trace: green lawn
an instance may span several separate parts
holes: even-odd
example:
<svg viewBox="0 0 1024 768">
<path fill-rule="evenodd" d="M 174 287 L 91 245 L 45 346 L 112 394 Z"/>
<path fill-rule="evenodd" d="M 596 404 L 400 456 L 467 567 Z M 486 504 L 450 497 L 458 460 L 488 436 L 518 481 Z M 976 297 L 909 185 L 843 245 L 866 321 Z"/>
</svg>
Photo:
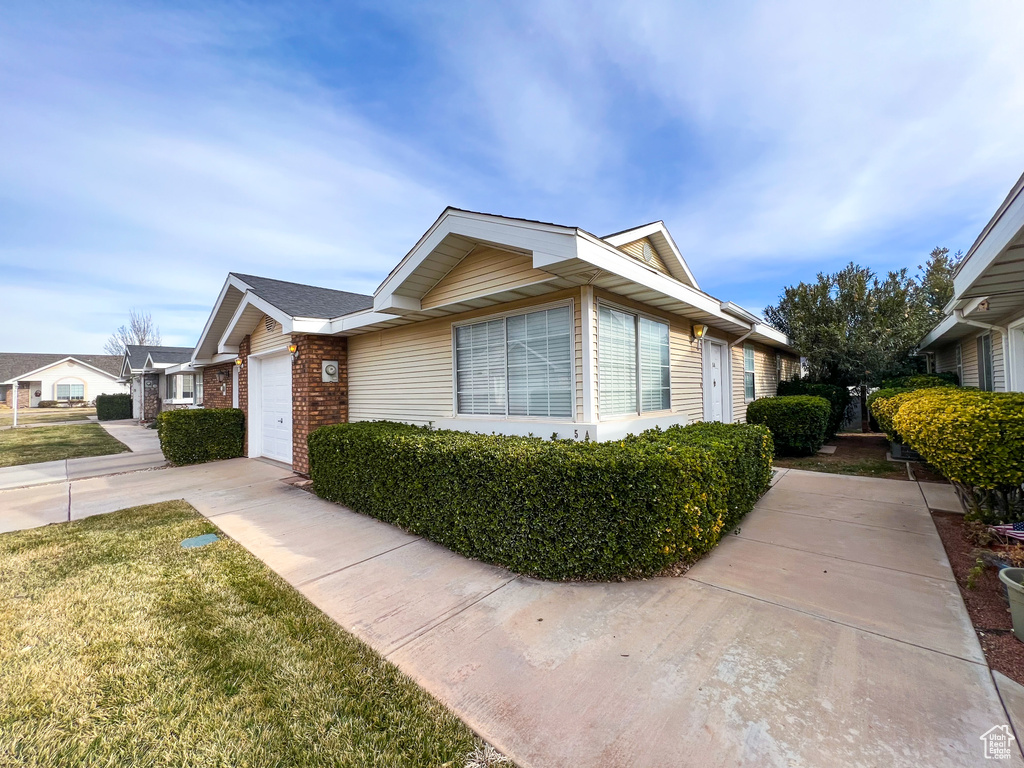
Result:
<svg viewBox="0 0 1024 768">
<path fill-rule="evenodd" d="M 64 459 L 115 454 L 130 451 L 128 447 L 113 437 L 98 424 L 91 423 L 79 425 L 69 425 L 10 429 L 0 431 L 0 467 L 4 467 Z"/>
<path fill-rule="evenodd" d="M 465 725 L 390 664 L 335 624 L 238 544 L 226 539 L 199 549 L 182 550 L 180 540 L 218 530 L 184 502 L 174 501 L 0 536 L 0 764 L 38 767 L 159 766 L 305 766 L 463 766 L 480 743 Z"/>
<path fill-rule="evenodd" d="M 96 417 L 96 408 L 84 407 L 74 408 L 53 408 L 43 409 L 39 408 L 25 409 L 18 409 L 18 425 L 60 422 L 67 421 L 87 421 L 90 416 Z M 2 409 L 0 413 L 0 427 L 13 425 L 13 409 Z"/>
</svg>

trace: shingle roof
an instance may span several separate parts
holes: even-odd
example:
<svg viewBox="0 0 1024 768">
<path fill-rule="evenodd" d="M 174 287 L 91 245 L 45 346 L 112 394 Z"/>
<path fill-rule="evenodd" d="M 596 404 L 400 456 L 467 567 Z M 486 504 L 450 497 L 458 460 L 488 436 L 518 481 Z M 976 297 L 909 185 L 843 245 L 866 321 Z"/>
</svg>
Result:
<svg viewBox="0 0 1024 768">
<path fill-rule="evenodd" d="M 374 305 L 372 296 L 237 273 L 230 273 L 248 285 L 253 293 L 292 317 L 303 317 L 323 319 L 330 319 L 354 312 L 369 309 Z"/>
<path fill-rule="evenodd" d="M 122 361 L 122 357 L 111 355 L 12 353 L 0 353 L 0 381 L 6 381 L 32 371 L 52 364 L 69 357 L 115 376 L 119 375 Z"/>
<path fill-rule="evenodd" d="M 154 364 L 165 363 L 174 364 L 189 361 L 194 349 L 190 347 L 176 347 L 145 345 L 126 345 L 130 369 L 140 369 L 144 367 L 148 355 L 152 355 Z"/>
</svg>

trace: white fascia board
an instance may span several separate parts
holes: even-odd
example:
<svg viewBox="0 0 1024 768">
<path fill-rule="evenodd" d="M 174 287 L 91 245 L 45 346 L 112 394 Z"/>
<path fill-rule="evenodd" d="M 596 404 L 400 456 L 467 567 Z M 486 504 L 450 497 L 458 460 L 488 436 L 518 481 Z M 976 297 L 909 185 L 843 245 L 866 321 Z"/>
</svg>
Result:
<svg viewBox="0 0 1024 768">
<path fill-rule="evenodd" d="M 593 236 L 580 232 L 578 238 L 579 248 L 578 257 L 605 271 L 615 274 L 679 300 L 709 314 L 749 330 L 752 324 L 730 315 L 723 311 L 719 300 L 660 273 L 646 268 L 621 252 L 613 246 Z"/>
<path fill-rule="evenodd" d="M 603 239 L 606 242 L 616 247 L 622 246 L 657 233 L 662 236 L 668 246 L 672 256 L 676 263 L 681 269 L 693 287 L 699 290 L 699 286 L 670 233 L 663 221 L 657 221 L 649 224 L 619 233 Z"/>
<path fill-rule="evenodd" d="M 1024 187 L 1021 187 L 1014 199 L 1004 210 L 997 221 L 972 248 L 968 253 L 954 277 L 954 296 L 958 298 L 969 292 L 974 284 L 1018 235 L 1024 227 Z"/>
<path fill-rule="evenodd" d="M 382 322 L 395 319 L 397 315 L 393 314 L 376 312 L 372 310 L 365 310 L 360 312 L 347 315 L 341 316 L 332 320 L 330 324 L 330 332 L 333 334 L 341 333 Z"/>
<path fill-rule="evenodd" d="M 247 290 L 217 342 L 216 353 L 221 354 L 229 352 L 230 347 L 237 351 L 237 344 L 229 342 L 247 308 L 252 307 L 273 318 L 282 325 L 283 332 L 287 333 L 291 332 L 292 318 L 270 303 Z"/>
<path fill-rule="evenodd" d="M 224 283 L 210 314 L 193 352 L 193 360 L 199 355 L 202 348 L 212 330 L 213 323 L 226 297 L 229 288 L 234 287 L 244 295 L 251 287 L 235 276 L 230 273 Z"/>
<path fill-rule="evenodd" d="M 572 228 L 450 209 L 442 214 L 374 293 L 374 311 L 403 308 L 398 305 L 387 304 L 387 300 L 417 269 L 449 234 L 456 234 L 468 239 L 497 244 L 530 253 L 538 250 L 571 250 L 571 237 L 577 231 Z M 564 241 L 561 249 L 556 246 L 559 239 Z"/>
<path fill-rule="evenodd" d="M 284 332 L 311 334 L 330 334 L 331 320 L 322 318 L 297 318 L 291 318 L 290 328 Z M 288 328 L 283 323 L 283 328 Z"/>
<path fill-rule="evenodd" d="M 720 304 L 722 310 L 727 313 L 740 318 L 749 323 L 758 324 L 763 324 L 763 318 L 758 316 L 735 303 L 730 301 L 725 301 Z"/>
<path fill-rule="evenodd" d="M 192 366 L 197 369 L 225 362 L 233 362 L 237 357 L 238 351 L 236 347 L 233 351 L 226 353 L 222 353 L 216 354 L 209 358 L 199 359 L 192 360 Z"/>
<path fill-rule="evenodd" d="M 918 345 L 918 352 L 925 351 L 927 348 L 941 340 L 944 336 L 954 329 L 957 324 L 957 319 L 953 313 L 945 317 L 930 331 L 921 340 Z"/>
<path fill-rule="evenodd" d="M 69 361 L 74 361 L 76 364 L 92 370 L 115 381 L 118 379 L 118 376 L 91 365 L 73 356 L 66 357 L 38 368 L 11 378 L 1 383 L 6 384 L 12 384 L 18 381 L 23 381 L 36 374 Z"/>
<path fill-rule="evenodd" d="M 392 294 L 387 294 L 379 297 L 375 297 L 373 309 L 376 312 L 388 312 L 391 314 L 400 314 L 420 312 L 422 308 L 420 299 L 404 296 Z"/>
<path fill-rule="evenodd" d="M 169 365 L 163 368 L 162 371 L 165 375 L 172 375 L 180 373 L 194 373 L 196 370 L 190 362 L 185 362 L 171 365 Z"/>
</svg>

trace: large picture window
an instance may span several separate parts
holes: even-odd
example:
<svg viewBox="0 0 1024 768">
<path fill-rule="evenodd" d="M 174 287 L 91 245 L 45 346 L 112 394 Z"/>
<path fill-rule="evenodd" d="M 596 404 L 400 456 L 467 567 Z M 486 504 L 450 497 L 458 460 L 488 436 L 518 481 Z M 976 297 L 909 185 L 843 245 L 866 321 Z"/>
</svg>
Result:
<svg viewBox="0 0 1024 768">
<path fill-rule="evenodd" d="M 84 384 L 67 383 L 56 385 L 56 399 L 59 401 L 80 401 L 84 400 Z"/>
<path fill-rule="evenodd" d="M 456 407 L 459 415 L 479 415 L 572 418 L 574 394 L 572 337 L 573 329 L 571 307 L 559 307 L 455 327 L 456 391 Z"/>
<path fill-rule="evenodd" d="M 167 400 L 190 401 L 194 399 L 194 374 L 174 374 L 165 376 L 165 397 Z"/>
<path fill-rule="evenodd" d="M 598 359 L 599 409 L 602 417 L 668 410 L 671 406 L 670 353 L 668 324 L 601 304 L 598 311 L 598 326 L 599 340 Z"/>
</svg>

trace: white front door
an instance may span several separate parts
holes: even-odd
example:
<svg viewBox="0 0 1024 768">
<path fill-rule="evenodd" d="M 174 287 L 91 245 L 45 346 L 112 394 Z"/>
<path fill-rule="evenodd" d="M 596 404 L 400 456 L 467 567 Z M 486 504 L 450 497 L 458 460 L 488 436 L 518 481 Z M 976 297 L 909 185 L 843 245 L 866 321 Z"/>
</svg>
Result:
<svg viewBox="0 0 1024 768">
<path fill-rule="evenodd" d="M 727 380 L 728 372 L 727 367 L 726 348 L 724 344 L 705 339 L 703 361 L 704 369 L 705 421 L 725 421 L 728 413 L 727 404 L 727 399 L 729 389 Z"/>
<path fill-rule="evenodd" d="M 292 424 L 291 355 L 285 354 L 262 359 L 260 363 L 260 395 L 261 455 L 290 464 L 292 460 Z"/>
</svg>

